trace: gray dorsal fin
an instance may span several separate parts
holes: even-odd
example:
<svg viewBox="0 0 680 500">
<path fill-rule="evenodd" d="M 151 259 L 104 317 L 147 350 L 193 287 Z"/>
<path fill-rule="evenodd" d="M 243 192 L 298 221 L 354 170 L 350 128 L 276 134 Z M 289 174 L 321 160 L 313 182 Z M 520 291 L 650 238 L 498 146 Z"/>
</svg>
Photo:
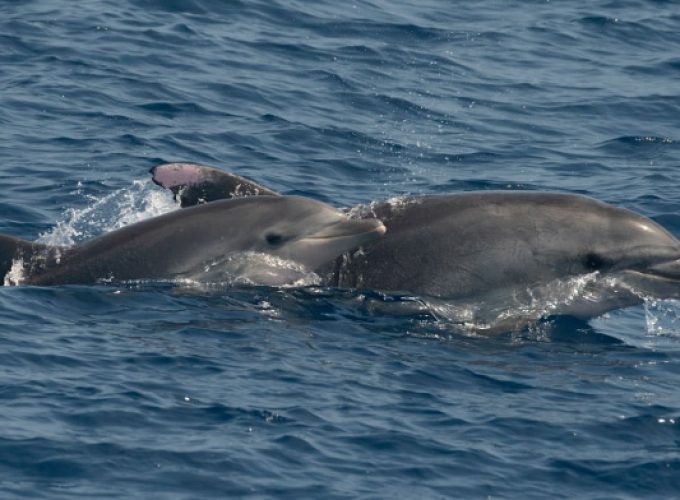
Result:
<svg viewBox="0 0 680 500">
<path fill-rule="evenodd" d="M 150 172 L 155 183 L 173 192 L 176 198 L 180 200 L 182 207 L 190 206 L 217 200 L 230 198 L 263 195 L 278 195 L 278 193 L 262 186 L 251 180 L 207 166 L 189 163 L 167 163 L 153 167 Z"/>
</svg>

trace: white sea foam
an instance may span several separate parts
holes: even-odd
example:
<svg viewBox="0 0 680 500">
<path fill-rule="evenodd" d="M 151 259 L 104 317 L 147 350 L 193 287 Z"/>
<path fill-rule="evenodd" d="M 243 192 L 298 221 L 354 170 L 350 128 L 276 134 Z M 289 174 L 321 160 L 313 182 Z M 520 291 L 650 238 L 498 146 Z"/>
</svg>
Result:
<svg viewBox="0 0 680 500">
<path fill-rule="evenodd" d="M 419 198 L 406 195 L 396 196 L 383 201 L 376 201 L 366 204 L 360 204 L 344 210 L 350 219 L 356 219 L 372 218 L 377 216 L 376 211 L 377 207 L 381 206 L 388 205 L 393 212 L 397 213 L 407 206 L 419 202 Z"/>
<path fill-rule="evenodd" d="M 88 196 L 90 202 L 85 207 L 67 209 L 62 218 L 53 228 L 40 235 L 38 242 L 58 246 L 71 246 L 93 237 L 128 225 L 139 221 L 165 213 L 179 208 L 179 204 L 173 200 L 171 193 L 159 189 L 149 180 L 134 180 L 129 187 L 122 188 L 100 197 L 94 196 Z"/>
<path fill-rule="evenodd" d="M 17 286 L 21 284 L 25 278 L 24 274 L 24 262 L 22 258 L 18 258 L 13 260 L 10 269 L 6 274 L 3 281 L 3 286 Z"/>
<path fill-rule="evenodd" d="M 647 336 L 652 337 L 664 336 L 669 337 L 680 337 L 680 301 L 676 300 L 657 300 L 649 298 L 644 303 Z"/>
</svg>

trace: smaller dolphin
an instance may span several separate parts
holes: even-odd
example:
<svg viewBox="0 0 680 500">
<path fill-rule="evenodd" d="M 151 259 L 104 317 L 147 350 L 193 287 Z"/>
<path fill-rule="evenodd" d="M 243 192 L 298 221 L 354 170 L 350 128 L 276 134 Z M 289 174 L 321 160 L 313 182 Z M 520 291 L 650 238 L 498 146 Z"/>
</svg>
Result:
<svg viewBox="0 0 680 500">
<path fill-rule="evenodd" d="M 282 261 L 296 263 L 303 268 L 302 272 L 311 272 L 345 252 L 374 240 L 385 233 L 385 226 L 376 219 L 352 220 L 333 207 L 311 199 L 295 196 L 260 196 L 224 200 L 172 212 L 136 223 L 98 237 L 73 248 L 51 247 L 0 234 L 0 271 L 4 276 L 15 262 L 22 262 L 22 284 L 44 285 L 93 283 L 102 280 L 116 281 L 181 279 L 188 278 L 209 282 L 227 277 L 268 285 L 288 284 L 291 280 L 290 266 L 280 265 Z M 263 269 L 271 259 L 279 260 Z"/>
</svg>

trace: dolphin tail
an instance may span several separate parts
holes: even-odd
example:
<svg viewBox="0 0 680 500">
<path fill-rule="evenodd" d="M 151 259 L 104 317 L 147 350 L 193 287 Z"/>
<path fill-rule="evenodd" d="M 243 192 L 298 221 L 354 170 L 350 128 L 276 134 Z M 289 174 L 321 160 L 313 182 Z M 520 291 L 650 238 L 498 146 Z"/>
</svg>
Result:
<svg viewBox="0 0 680 500">
<path fill-rule="evenodd" d="M 190 163 L 167 163 L 153 167 L 150 171 L 153 181 L 162 187 L 172 191 L 177 201 L 178 197 L 182 207 L 186 207 L 217 200 L 230 198 L 263 195 L 277 195 L 279 194 L 250 180 L 230 173 L 225 172 L 213 167 Z"/>
</svg>

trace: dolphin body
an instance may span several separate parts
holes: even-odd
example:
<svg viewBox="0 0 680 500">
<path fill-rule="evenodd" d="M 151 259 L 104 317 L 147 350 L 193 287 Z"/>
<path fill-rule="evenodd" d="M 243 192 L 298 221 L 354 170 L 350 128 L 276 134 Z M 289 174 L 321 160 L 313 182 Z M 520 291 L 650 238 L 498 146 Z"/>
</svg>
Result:
<svg viewBox="0 0 680 500">
<path fill-rule="evenodd" d="M 487 318 L 495 320 L 513 310 L 520 323 L 546 315 L 563 314 L 589 318 L 614 309 L 640 303 L 644 297 L 663 298 L 680 298 L 680 242 L 654 221 L 630 211 L 579 195 L 542 192 L 498 191 L 415 197 L 394 202 L 380 202 L 350 210 L 360 220 L 379 219 L 387 228 L 386 234 L 321 266 L 319 270 L 328 286 L 374 289 L 389 292 L 413 294 L 449 304 L 466 306 L 486 303 Z M 184 206 L 235 196 L 252 196 L 262 192 L 270 196 L 276 193 L 250 180 L 209 167 L 193 164 L 173 163 L 156 166 L 151 172 L 156 183 L 173 191 Z"/>
<path fill-rule="evenodd" d="M 336 209 L 318 201 L 296 196 L 260 196 L 222 200 L 168 213 L 133 224 L 93 239 L 73 248 L 51 247 L 0 234 L 0 271 L 4 276 L 17 261 L 20 266 L 21 284 L 44 285 L 93 283 L 102 280 L 110 281 L 188 279 L 211 282 L 237 279 L 258 284 L 275 285 L 286 284 L 353 248 L 360 246 L 384 234 L 384 225 L 376 219 L 352 220 Z M 282 264 L 292 261 L 300 265 L 300 270 Z"/>
</svg>

